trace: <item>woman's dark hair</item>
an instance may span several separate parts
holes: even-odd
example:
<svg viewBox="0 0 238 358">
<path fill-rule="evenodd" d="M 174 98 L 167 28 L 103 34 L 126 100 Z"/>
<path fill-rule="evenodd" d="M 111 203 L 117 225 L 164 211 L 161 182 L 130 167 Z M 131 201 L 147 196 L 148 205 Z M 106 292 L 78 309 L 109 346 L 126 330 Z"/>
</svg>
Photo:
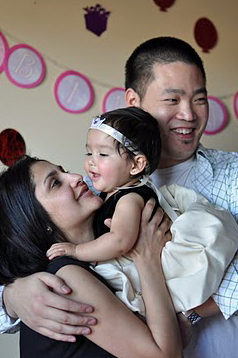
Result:
<svg viewBox="0 0 238 358">
<path fill-rule="evenodd" d="M 31 166 L 41 160 L 28 156 L 24 156 L 16 163 L 3 172 L 0 177 L 0 273 L 0 284 L 7 284 L 12 282 L 17 278 L 26 276 L 46 269 L 48 262 L 46 252 L 54 242 L 67 241 L 63 234 L 52 221 L 48 214 L 36 198 L 35 193 L 35 187 L 31 171 Z"/>
<path fill-rule="evenodd" d="M 186 42 L 178 38 L 166 36 L 162 36 L 160 37 L 152 38 L 139 45 L 133 52 L 128 59 L 125 66 L 125 89 L 131 88 L 138 94 L 141 100 L 142 100 L 146 92 L 148 85 L 154 80 L 154 73 L 153 68 L 155 64 L 167 64 L 179 61 L 188 64 L 195 64 L 200 70 L 206 83 L 206 76 L 202 60 L 192 46 Z"/>
<path fill-rule="evenodd" d="M 148 163 L 149 164 L 142 172 L 135 176 L 136 177 L 146 174 L 151 174 L 158 166 L 161 153 L 161 142 L 159 128 L 157 121 L 147 112 L 140 108 L 134 107 L 130 107 L 126 108 L 122 108 L 101 114 L 101 118 L 105 119 L 103 123 L 107 124 L 116 129 L 125 136 L 123 140 L 129 139 L 133 144 L 133 149 L 145 155 Z M 135 156 L 133 153 L 119 142 L 115 140 L 115 144 L 119 154 L 122 148 L 127 153 L 129 160 L 133 160 Z"/>
</svg>

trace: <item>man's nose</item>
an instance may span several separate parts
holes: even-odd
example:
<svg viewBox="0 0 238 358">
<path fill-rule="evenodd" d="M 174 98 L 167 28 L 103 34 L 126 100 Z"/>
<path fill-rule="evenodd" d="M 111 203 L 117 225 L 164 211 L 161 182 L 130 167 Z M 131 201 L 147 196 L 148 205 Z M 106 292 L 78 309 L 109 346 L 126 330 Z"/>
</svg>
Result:
<svg viewBox="0 0 238 358">
<path fill-rule="evenodd" d="M 182 105 L 181 105 L 179 114 L 179 118 L 188 121 L 192 121 L 196 119 L 196 114 L 193 107 L 190 103 L 186 103 Z"/>
</svg>

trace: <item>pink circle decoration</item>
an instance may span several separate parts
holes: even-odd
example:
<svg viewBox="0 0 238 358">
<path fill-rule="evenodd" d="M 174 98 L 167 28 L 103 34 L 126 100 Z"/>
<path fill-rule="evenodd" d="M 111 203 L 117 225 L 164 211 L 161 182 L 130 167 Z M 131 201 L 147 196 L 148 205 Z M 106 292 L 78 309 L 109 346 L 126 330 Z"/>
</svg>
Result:
<svg viewBox="0 0 238 358">
<path fill-rule="evenodd" d="M 216 45 L 218 37 L 216 28 L 210 20 L 206 18 L 201 18 L 196 22 L 194 30 L 194 34 L 196 41 L 201 48 L 202 48 L 203 52 L 208 53 L 210 49 L 211 49 Z"/>
<path fill-rule="evenodd" d="M 164 12 L 168 10 L 166 9 L 170 7 L 174 4 L 175 0 L 154 0 L 154 3 L 160 7 L 160 11 L 164 11 Z"/>
<path fill-rule="evenodd" d="M 17 159 L 21 156 L 25 154 L 25 143 L 23 138 L 20 134 L 20 133 L 13 129 L 6 129 L 0 133 L 0 159 L 5 165 L 9 166 L 15 163 Z"/>
<path fill-rule="evenodd" d="M 86 77 L 79 73 L 75 71 L 66 71 L 61 74 L 58 78 L 55 83 L 54 89 L 54 93 L 56 101 L 61 108 L 66 111 L 72 113 L 80 113 L 84 112 L 90 108 L 93 102 L 94 98 L 94 94 L 93 89 L 90 82 Z"/>
<path fill-rule="evenodd" d="M 206 128 L 205 129 L 204 134 L 208 135 L 212 135 L 217 133 L 223 130 L 227 123 L 228 118 L 227 111 L 223 103 L 217 98 L 213 96 L 208 96 L 209 110 L 209 116 Z"/>
<path fill-rule="evenodd" d="M 41 83 L 45 75 L 45 65 L 44 60 L 40 53 L 32 47 L 24 44 L 20 44 L 12 47 L 10 49 L 7 53 L 6 57 L 4 61 L 4 69 L 9 80 L 14 84 L 22 88 L 30 88 L 35 87 Z"/>
<path fill-rule="evenodd" d="M 238 119 L 238 91 L 237 91 L 234 96 L 234 102 L 233 103 L 234 107 L 234 111 L 237 119 Z"/>
<path fill-rule="evenodd" d="M 8 45 L 6 40 L 3 34 L 0 31 L 0 74 L 3 71 L 4 67 L 4 62 L 6 54 L 8 50 Z"/>
<path fill-rule="evenodd" d="M 105 112 L 120 108 L 122 108 L 126 107 L 125 98 L 125 89 L 123 88 L 118 87 L 114 87 L 107 92 L 104 98 L 102 106 L 102 111 Z"/>
</svg>

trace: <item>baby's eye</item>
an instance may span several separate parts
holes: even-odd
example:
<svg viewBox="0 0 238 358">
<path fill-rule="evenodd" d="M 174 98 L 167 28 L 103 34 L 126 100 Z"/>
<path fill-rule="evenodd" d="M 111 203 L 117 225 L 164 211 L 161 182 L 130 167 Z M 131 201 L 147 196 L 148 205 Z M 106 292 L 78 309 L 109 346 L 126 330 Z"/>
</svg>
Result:
<svg viewBox="0 0 238 358">
<path fill-rule="evenodd" d="M 101 153 L 100 152 L 100 156 L 107 157 L 108 155 L 109 154 Z"/>
<path fill-rule="evenodd" d="M 87 151 L 86 156 L 91 156 L 93 154 L 89 152 L 88 153 Z"/>
<path fill-rule="evenodd" d="M 177 99 L 175 98 L 166 98 L 165 101 L 167 102 L 174 103 L 172 104 L 177 103 Z"/>
</svg>

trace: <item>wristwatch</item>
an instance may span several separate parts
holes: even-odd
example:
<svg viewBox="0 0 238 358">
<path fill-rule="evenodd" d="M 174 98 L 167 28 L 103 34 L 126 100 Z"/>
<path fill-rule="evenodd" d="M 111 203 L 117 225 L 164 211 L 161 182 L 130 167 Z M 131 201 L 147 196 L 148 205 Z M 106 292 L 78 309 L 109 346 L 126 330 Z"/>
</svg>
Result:
<svg viewBox="0 0 238 358">
<path fill-rule="evenodd" d="M 191 309 L 192 310 L 184 311 L 181 313 L 190 321 L 192 325 L 196 324 L 200 319 L 201 321 L 201 316 L 198 315 L 195 311 Z"/>
</svg>

